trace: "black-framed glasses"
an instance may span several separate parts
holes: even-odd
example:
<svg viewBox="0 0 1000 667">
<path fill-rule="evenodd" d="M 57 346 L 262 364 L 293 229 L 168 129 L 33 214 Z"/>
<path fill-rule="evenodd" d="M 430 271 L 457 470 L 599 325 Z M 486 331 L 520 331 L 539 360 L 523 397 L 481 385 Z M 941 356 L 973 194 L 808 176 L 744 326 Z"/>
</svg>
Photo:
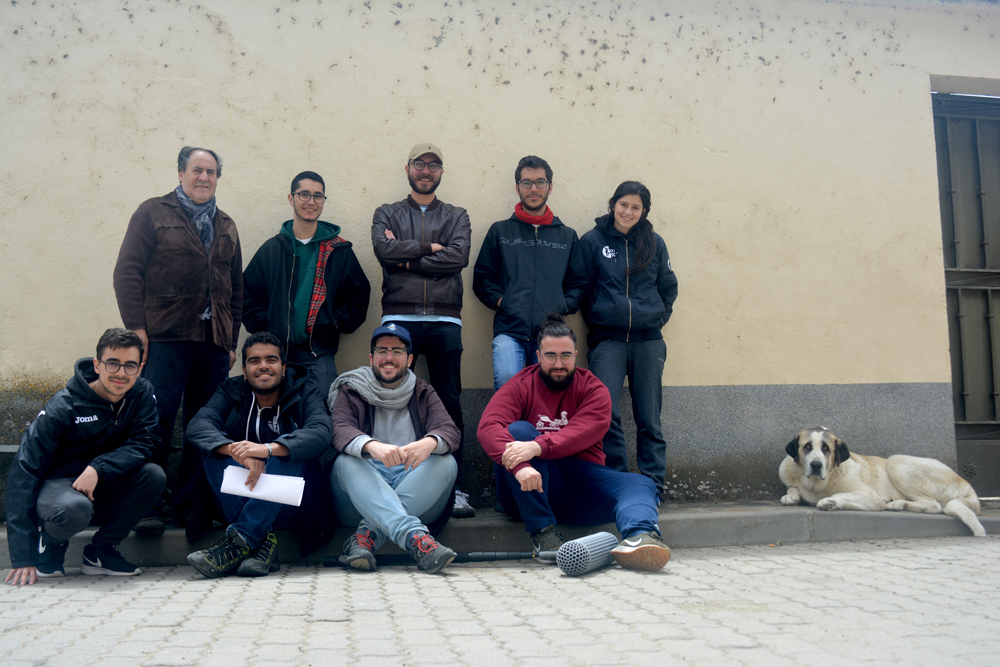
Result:
<svg viewBox="0 0 1000 667">
<path fill-rule="evenodd" d="M 409 163 L 418 171 L 422 171 L 426 168 L 432 173 L 436 173 L 442 169 L 442 164 L 438 162 L 425 162 L 421 160 L 414 160 Z"/>
<path fill-rule="evenodd" d="M 376 357 L 384 357 L 390 354 L 397 359 L 404 359 L 407 355 L 406 347 L 375 347 L 373 355 Z"/>
<path fill-rule="evenodd" d="M 115 359 L 111 359 L 104 361 L 99 361 L 99 363 L 104 364 L 107 371 L 112 374 L 116 373 L 123 368 L 126 374 L 126 375 L 133 376 L 139 372 L 140 364 L 130 361 L 123 364 Z"/>
<path fill-rule="evenodd" d="M 565 352 L 558 355 L 555 353 L 549 352 L 551 353 L 545 353 L 541 355 L 543 362 L 547 365 L 551 365 L 556 363 L 557 358 L 565 364 L 569 363 L 576 357 L 576 352 Z"/>
<path fill-rule="evenodd" d="M 312 194 L 304 191 L 300 191 L 294 193 L 299 200 L 303 202 L 307 202 L 311 199 L 319 204 L 323 204 L 327 198 L 324 194 Z"/>
<path fill-rule="evenodd" d="M 519 181 L 519 185 L 522 189 L 529 190 L 533 184 L 536 186 L 538 190 L 544 190 L 549 186 L 550 182 L 545 179 L 539 179 L 534 181 L 526 179 Z"/>
</svg>

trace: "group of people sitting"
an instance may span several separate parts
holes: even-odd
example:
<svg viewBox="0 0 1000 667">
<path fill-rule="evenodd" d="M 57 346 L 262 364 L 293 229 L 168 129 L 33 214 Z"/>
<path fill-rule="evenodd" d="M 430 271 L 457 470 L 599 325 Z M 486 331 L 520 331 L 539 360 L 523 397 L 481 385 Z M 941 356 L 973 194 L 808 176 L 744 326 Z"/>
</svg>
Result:
<svg viewBox="0 0 1000 667">
<path fill-rule="evenodd" d="M 376 211 L 371 238 L 383 270 L 383 318 L 373 331 L 368 364 L 338 375 L 333 360 L 340 334 L 356 331 L 367 309 L 368 282 L 338 228 L 318 220 L 325 198 L 323 179 L 310 171 L 295 177 L 288 199 L 295 217 L 256 254 L 241 277 L 242 261 L 233 221 L 213 205 L 222 160 L 212 150 L 185 148 L 178 159 L 178 191 L 144 203 L 132 218 L 114 275 L 125 329 L 110 329 L 100 338 L 95 357 L 78 360 L 73 378 L 54 396 L 25 432 L 8 476 L 6 509 L 12 569 L 4 581 L 21 585 L 64 574 L 68 540 L 93 522 L 102 524 L 83 553 L 82 573 L 127 576 L 141 571 L 121 555 L 117 547 L 136 525 L 150 520 L 163 494 L 173 423 L 184 395 L 184 459 L 206 480 L 227 527 L 213 547 L 190 554 L 187 561 L 203 576 L 263 576 L 279 568 L 277 531 L 298 521 L 295 507 L 252 496 L 261 475 L 309 476 L 331 449 L 327 497 L 338 523 L 357 528 L 343 546 L 342 565 L 366 572 L 376 569 L 375 553 L 388 539 L 409 553 L 422 571 L 441 572 L 457 555 L 434 538 L 451 515 L 462 516 L 464 495 L 457 486 L 461 466 L 460 351 L 461 268 L 468 263 L 468 215 L 433 197 L 444 165 L 439 148 L 418 143 L 405 166 L 412 195 Z M 478 442 L 495 463 L 496 494 L 505 513 L 524 522 L 537 555 L 559 550 L 561 523 L 589 526 L 614 522 L 623 539 L 612 553 L 619 565 L 636 570 L 659 570 L 671 557 L 656 521 L 666 462 L 659 422 L 660 380 L 666 352 L 661 332 L 678 291 L 665 246 L 648 221 L 649 193 L 640 183 L 623 183 L 595 230 L 579 241 L 546 207 L 553 174 L 545 161 L 528 155 L 514 173 L 520 201 L 512 218 L 493 224 L 476 261 L 474 284 L 477 296 L 494 310 L 494 394 L 478 425 Z M 628 472 L 617 401 L 627 374 L 639 431 L 639 474 Z M 240 351 L 243 374 L 219 380 L 207 397 L 200 369 L 225 376 L 225 355 L 233 365 L 241 314 L 250 333 Z M 577 337 L 561 316 L 582 307 L 588 324 L 590 371 L 577 368 Z M 171 283 L 163 246 L 201 256 L 204 266 Z M 249 496 L 221 492 L 229 467 L 244 469 Z M 430 383 L 415 376 L 411 367 L 420 351 L 428 357 Z M 176 315 L 186 297 L 191 323 Z M 342 281 L 328 275 L 332 263 L 346 274 Z"/>
</svg>

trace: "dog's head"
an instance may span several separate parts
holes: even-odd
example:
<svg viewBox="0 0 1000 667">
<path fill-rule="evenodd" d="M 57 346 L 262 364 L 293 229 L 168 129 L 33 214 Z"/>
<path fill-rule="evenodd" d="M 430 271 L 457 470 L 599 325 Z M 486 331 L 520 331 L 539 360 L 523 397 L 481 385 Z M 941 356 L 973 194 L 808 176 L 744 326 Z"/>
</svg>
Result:
<svg viewBox="0 0 1000 667">
<path fill-rule="evenodd" d="M 821 480 L 825 480 L 830 471 L 841 463 L 849 459 L 850 453 L 845 443 L 831 431 L 824 427 L 817 426 L 803 430 L 786 445 L 786 452 L 805 472 L 807 477 L 817 477 Z"/>
</svg>

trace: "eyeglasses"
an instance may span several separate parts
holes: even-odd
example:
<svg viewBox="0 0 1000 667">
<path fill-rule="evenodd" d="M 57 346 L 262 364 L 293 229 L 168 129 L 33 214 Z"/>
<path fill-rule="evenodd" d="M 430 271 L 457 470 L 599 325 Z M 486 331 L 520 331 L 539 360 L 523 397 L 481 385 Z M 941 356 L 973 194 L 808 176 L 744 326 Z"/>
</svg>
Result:
<svg viewBox="0 0 1000 667">
<path fill-rule="evenodd" d="M 315 201 L 318 204 L 323 204 L 327 198 L 324 194 L 311 194 L 304 191 L 294 193 L 299 200 L 303 202 L 307 202 L 311 199 Z"/>
<path fill-rule="evenodd" d="M 123 364 L 117 360 L 113 359 L 110 359 L 106 361 L 99 361 L 99 363 L 103 364 L 108 372 L 113 374 L 124 368 L 126 375 L 133 376 L 139 372 L 140 364 L 130 361 Z"/>
<path fill-rule="evenodd" d="M 558 355 L 555 353 L 549 352 L 551 353 L 545 353 L 541 355 L 543 363 L 547 365 L 551 365 L 555 363 L 557 358 L 565 364 L 569 364 L 575 357 L 577 352 L 565 352 Z"/>
<path fill-rule="evenodd" d="M 549 186 L 550 182 L 544 179 L 540 179 L 535 181 L 525 179 L 520 181 L 518 183 L 521 188 L 526 190 L 530 190 L 531 186 L 534 185 L 536 186 L 538 190 L 544 190 Z"/>
<path fill-rule="evenodd" d="M 394 358 L 399 359 L 404 359 L 407 355 L 407 350 L 403 347 L 376 347 L 374 349 L 373 356 L 378 357 L 384 357 L 391 353 Z"/>
<path fill-rule="evenodd" d="M 442 169 L 442 164 L 437 162 L 425 162 L 421 160 L 412 160 L 410 163 L 416 171 L 422 171 L 426 168 L 432 173 L 436 173 Z"/>
</svg>

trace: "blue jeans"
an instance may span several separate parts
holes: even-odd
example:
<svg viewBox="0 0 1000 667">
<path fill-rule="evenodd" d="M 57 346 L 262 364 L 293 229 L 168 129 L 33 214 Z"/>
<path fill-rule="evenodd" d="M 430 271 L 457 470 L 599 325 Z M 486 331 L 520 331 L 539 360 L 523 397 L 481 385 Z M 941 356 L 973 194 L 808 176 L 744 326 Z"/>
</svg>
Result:
<svg viewBox="0 0 1000 667">
<path fill-rule="evenodd" d="M 493 386 L 496 391 L 518 372 L 527 366 L 536 362 L 535 353 L 537 348 L 534 342 L 515 339 L 505 334 L 498 334 L 493 340 L 492 344 L 493 356 Z"/>
<path fill-rule="evenodd" d="M 228 466 L 243 467 L 230 458 L 218 458 L 208 455 L 203 455 L 203 464 L 209 483 L 222 510 L 231 528 L 237 530 L 252 548 L 256 548 L 272 527 L 278 528 L 292 524 L 297 508 L 289 505 L 224 493 L 220 491 L 225 470 Z M 265 461 L 265 473 L 303 477 L 304 466 L 303 462 L 292 462 L 273 455 Z"/>
<path fill-rule="evenodd" d="M 378 460 L 341 455 L 335 460 L 331 476 L 335 514 L 342 525 L 358 525 L 358 531 L 369 530 L 377 550 L 388 538 L 405 551 L 407 537 L 415 531 L 429 532 L 426 525 L 451 509 L 448 503 L 457 473 L 457 465 L 453 455 L 432 455 L 415 469 L 405 471 L 403 465 L 387 468 Z"/>
<path fill-rule="evenodd" d="M 595 526 L 613 521 L 623 538 L 644 532 L 659 533 L 656 489 L 652 481 L 642 475 L 621 472 L 573 457 L 560 459 L 532 459 L 530 463 L 542 476 L 542 491 L 522 491 L 516 477 L 500 464 L 495 465 L 495 476 L 498 499 L 505 512 L 522 519 L 530 535 L 549 525 L 567 524 L 581 526 Z M 541 434 L 529 422 L 516 422 L 507 429 L 514 440 L 532 441 Z"/>
<path fill-rule="evenodd" d="M 662 494 L 666 468 L 666 446 L 661 427 L 662 387 L 662 375 L 666 354 L 666 345 L 662 339 L 645 341 L 621 342 L 610 340 L 603 341 L 588 351 L 589 370 L 608 387 L 612 402 L 612 421 L 603 441 L 607 467 L 628 473 L 628 462 L 619 401 L 625 377 L 628 377 L 634 417 L 637 427 L 636 449 L 639 472 L 654 481 L 658 494 Z"/>
</svg>

